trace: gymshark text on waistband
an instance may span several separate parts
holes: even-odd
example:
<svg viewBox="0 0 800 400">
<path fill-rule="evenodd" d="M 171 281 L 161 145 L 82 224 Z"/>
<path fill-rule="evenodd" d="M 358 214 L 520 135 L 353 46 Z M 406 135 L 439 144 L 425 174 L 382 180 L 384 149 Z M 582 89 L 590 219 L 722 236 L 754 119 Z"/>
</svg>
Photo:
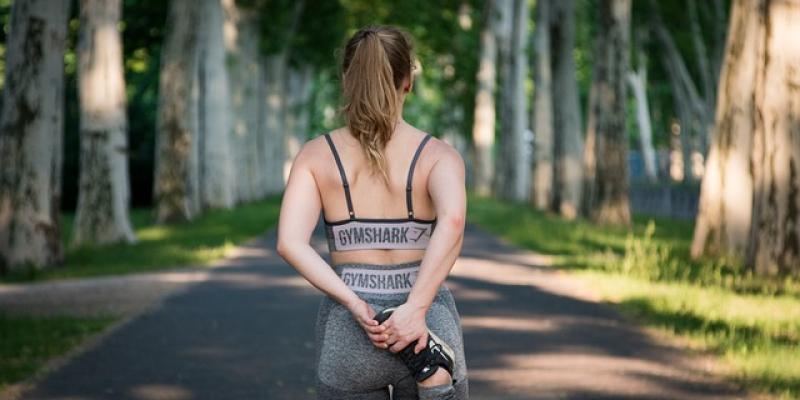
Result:
<svg viewBox="0 0 800 400">
<path fill-rule="evenodd" d="M 418 265 L 417 267 L 391 270 L 372 270 L 353 268 L 344 268 L 341 274 L 341 278 L 352 290 L 368 293 L 385 294 L 409 293 L 416 279 L 419 269 Z"/>
</svg>

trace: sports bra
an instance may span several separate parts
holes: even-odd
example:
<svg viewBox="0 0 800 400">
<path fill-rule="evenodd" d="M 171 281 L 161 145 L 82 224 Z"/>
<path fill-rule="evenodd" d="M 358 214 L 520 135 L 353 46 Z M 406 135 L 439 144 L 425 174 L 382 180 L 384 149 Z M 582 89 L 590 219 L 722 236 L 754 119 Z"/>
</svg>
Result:
<svg viewBox="0 0 800 400">
<path fill-rule="evenodd" d="M 342 182 L 350 218 L 336 221 L 329 221 L 323 216 L 329 251 L 338 251 L 372 249 L 426 249 L 436 224 L 436 217 L 430 220 L 415 218 L 412 201 L 412 182 L 415 164 L 423 147 L 431 137 L 429 133 L 424 137 L 415 152 L 408 173 L 406 189 L 406 201 L 408 212 L 408 218 L 360 218 L 355 216 L 348 182 L 339 155 L 328 133 L 324 133 L 325 138 L 333 154 Z"/>
</svg>

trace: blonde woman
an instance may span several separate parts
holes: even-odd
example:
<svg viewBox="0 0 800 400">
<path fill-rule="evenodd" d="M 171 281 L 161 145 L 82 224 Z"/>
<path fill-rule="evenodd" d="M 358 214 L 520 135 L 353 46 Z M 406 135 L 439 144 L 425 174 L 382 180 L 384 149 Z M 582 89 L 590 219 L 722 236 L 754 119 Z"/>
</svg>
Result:
<svg viewBox="0 0 800 400">
<path fill-rule="evenodd" d="M 306 142 L 293 163 L 280 210 L 277 251 L 306 279 L 325 294 L 317 315 L 317 395 L 323 399 L 390 399 L 428 399 L 467 399 L 468 385 L 461 327 L 454 299 L 444 282 L 462 247 L 466 205 L 463 158 L 451 146 L 408 124 L 402 117 L 403 103 L 413 84 L 414 55 L 410 35 L 394 26 L 367 26 L 356 32 L 345 44 L 341 64 L 345 125 Z M 328 264 L 308 243 L 322 211 L 332 264 Z"/>
</svg>

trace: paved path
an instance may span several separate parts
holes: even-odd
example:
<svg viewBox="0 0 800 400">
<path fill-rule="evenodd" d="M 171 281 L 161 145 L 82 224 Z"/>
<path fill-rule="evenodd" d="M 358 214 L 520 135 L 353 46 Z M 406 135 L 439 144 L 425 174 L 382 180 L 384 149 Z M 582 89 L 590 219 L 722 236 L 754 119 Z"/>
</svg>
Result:
<svg viewBox="0 0 800 400">
<path fill-rule="evenodd" d="M 80 351 L 68 363 L 48 374 L 22 397 L 26 399 L 72 400 L 83 399 L 179 400 L 188 399 L 313 399 L 313 325 L 320 294 L 273 252 L 275 239 L 273 230 L 264 237 L 241 248 L 237 256 L 227 260 L 183 289 L 172 292 Z M 541 256 L 514 248 L 470 225 L 467 230 L 462 255 L 448 281 L 462 316 L 472 399 L 535 399 L 568 398 L 642 399 L 673 398 L 688 399 L 741 398 L 744 394 L 706 375 L 699 360 L 683 355 L 681 351 L 659 343 L 621 318 L 613 309 L 594 300 L 591 291 L 559 272 L 540 266 L 548 261 Z M 320 230 L 313 236 L 318 249 L 324 249 Z"/>
</svg>

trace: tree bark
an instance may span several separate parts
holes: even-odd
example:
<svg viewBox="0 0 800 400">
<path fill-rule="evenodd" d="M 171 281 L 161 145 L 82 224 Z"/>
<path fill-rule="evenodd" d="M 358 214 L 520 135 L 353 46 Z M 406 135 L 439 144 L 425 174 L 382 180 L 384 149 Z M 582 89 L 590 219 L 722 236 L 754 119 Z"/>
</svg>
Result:
<svg viewBox="0 0 800 400">
<path fill-rule="evenodd" d="M 289 68 L 288 72 L 287 87 L 286 137 L 287 142 L 286 147 L 288 151 L 287 158 L 293 160 L 303 145 L 308 140 L 309 114 L 308 109 L 311 96 L 313 69 L 310 65 L 304 64 L 295 68 Z"/>
<path fill-rule="evenodd" d="M 198 25 L 200 53 L 198 77 L 199 81 L 199 110 L 201 203 L 204 208 L 232 208 L 236 201 L 236 175 L 233 170 L 234 154 L 230 141 L 232 125 L 231 120 L 232 110 L 230 102 L 230 88 L 226 62 L 223 30 L 224 20 L 222 5 L 219 0 L 201 0 L 196 6 L 200 8 L 201 18 Z"/>
<path fill-rule="evenodd" d="M 63 263 L 63 253 L 60 235 L 60 205 L 64 112 L 64 55 L 70 2 L 66 0 L 29 0 L 13 2 L 10 25 L 5 55 L 5 76 L 0 117 L 0 272 L 4 273 L 30 266 L 37 268 Z"/>
<path fill-rule="evenodd" d="M 631 0 L 601 0 L 599 13 L 600 19 L 597 38 L 598 44 L 595 56 L 595 69 L 593 78 L 597 85 L 596 101 L 593 108 L 596 132 L 595 155 L 596 162 L 595 197 L 593 204 L 592 217 L 594 221 L 604 224 L 630 224 L 630 210 L 628 198 L 627 144 L 626 125 L 626 87 L 625 76 L 629 66 L 628 62 Z"/>
<path fill-rule="evenodd" d="M 259 143 L 260 125 L 259 108 L 260 78 L 262 74 L 260 59 L 260 30 L 259 19 L 255 12 L 237 5 L 234 0 L 222 0 L 225 11 L 225 44 L 230 86 L 232 116 L 231 153 L 235 155 L 236 191 L 237 200 L 241 202 L 253 201 L 263 193 L 261 186 L 263 180 L 261 176 L 263 171 L 259 162 Z"/>
<path fill-rule="evenodd" d="M 197 76 L 198 62 L 198 33 L 196 27 L 199 23 L 199 11 L 196 5 L 196 0 L 172 0 L 170 4 L 168 29 L 162 50 L 159 89 L 159 106 L 157 120 L 154 189 L 155 217 L 159 223 L 191 220 L 200 213 L 199 148 L 198 102 L 199 88 Z"/>
<path fill-rule="evenodd" d="M 494 169 L 494 163 L 492 154 L 495 138 L 495 103 L 496 65 L 497 57 L 496 40 L 494 34 L 498 17 L 496 8 L 498 0 L 487 0 L 484 6 L 485 20 L 480 36 L 480 64 L 477 76 L 477 85 L 475 98 L 474 121 L 472 135 L 474 154 L 474 190 L 478 196 L 490 196 Z"/>
<path fill-rule="evenodd" d="M 265 85 L 263 129 L 265 138 L 263 151 L 267 158 L 268 168 L 264 170 L 266 193 L 271 194 L 280 193 L 285 185 L 284 172 L 288 152 L 286 148 L 284 115 L 285 103 L 284 97 L 286 92 L 284 76 L 287 67 L 286 54 L 280 53 L 264 57 L 265 71 Z"/>
<path fill-rule="evenodd" d="M 696 258 L 703 254 L 715 255 L 742 254 L 747 244 L 751 222 L 753 185 L 751 173 L 750 149 L 756 116 L 753 101 L 756 73 L 761 56 L 762 29 L 759 25 L 756 1 L 742 0 L 734 3 L 725 58 L 722 68 L 717 106 L 715 129 L 702 181 L 698 215 L 696 221 L 690 255 Z"/>
<path fill-rule="evenodd" d="M 575 9 L 573 0 L 561 0 L 553 4 L 551 37 L 553 56 L 553 92 L 558 94 L 554 99 L 553 111 L 554 115 L 554 131 L 558 133 L 556 137 L 556 165 L 555 169 L 557 210 L 564 218 L 573 219 L 578 215 L 581 203 L 583 166 L 583 141 L 581 133 L 581 118 L 574 58 L 575 38 Z"/>
<path fill-rule="evenodd" d="M 800 1 L 775 1 L 761 0 L 758 8 L 763 35 L 763 49 L 756 73 L 755 108 L 755 121 L 752 156 L 753 186 L 753 213 L 746 258 L 757 273 L 764 275 L 800 275 L 800 68 L 800 44 Z"/>
<path fill-rule="evenodd" d="M 80 33 L 77 51 L 79 63 L 78 74 L 81 117 L 80 122 L 80 135 L 81 139 L 79 191 L 72 243 L 78 245 L 86 243 L 99 244 L 122 242 L 132 243 L 136 241 L 129 218 L 130 187 L 128 171 L 127 106 L 123 69 L 121 36 L 117 26 L 121 17 L 121 0 L 80 0 Z"/>
<path fill-rule="evenodd" d="M 554 154 L 553 107 L 551 59 L 550 50 L 550 18 L 552 4 L 550 0 L 538 0 L 536 6 L 536 23 L 534 35 L 535 60 L 534 71 L 535 89 L 533 102 L 534 150 L 534 166 L 532 188 L 532 195 L 534 206 L 540 210 L 549 210 L 553 204 Z"/>
</svg>

